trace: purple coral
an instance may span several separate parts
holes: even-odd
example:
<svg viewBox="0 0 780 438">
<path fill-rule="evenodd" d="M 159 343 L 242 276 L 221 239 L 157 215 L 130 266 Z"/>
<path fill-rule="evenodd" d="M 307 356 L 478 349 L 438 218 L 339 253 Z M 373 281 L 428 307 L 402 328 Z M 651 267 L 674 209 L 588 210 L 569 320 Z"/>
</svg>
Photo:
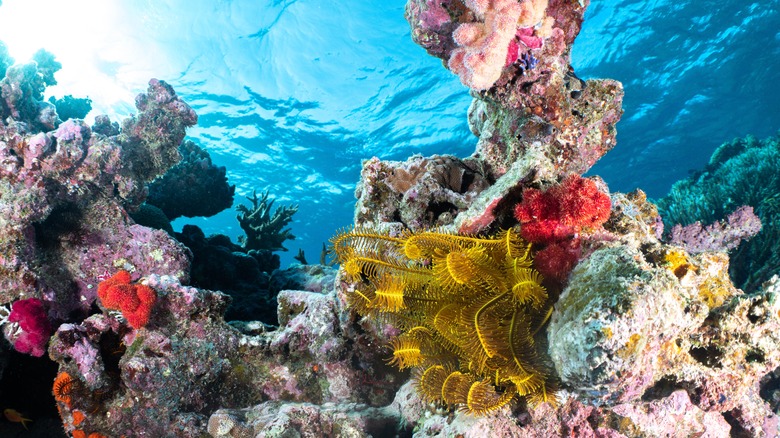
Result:
<svg viewBox="0 0 780 438">
<path fill-rule="evenodd" d="M 755 215 L 751 206 L 741 206 L 727 217 L 726 219 L 704 226 L 698 221 L 692 224 L 684 226 L 677 224 L 672 228 L 670 236 L 670 243 L 682 246 L 690 253 L 699 253 L 707 251 L 722 251 L 734 249 L 744 240 L 750 239 L 760 231 L 762 226 L 759 218 Z"/>
<path fill-rule="evenodd" d="M 36 298 L 29 298 L 16 301 L 12 304 L 11 311 L 8 317 L 8 322 L 18 324 L 18 329 L 12 331 L 10 335 L 13 339 L 13 345 L 16 350 L 22 353 L 30 354 L 37 357 L 41 357 L 45 351 L 45 346 L 52 332 L 52 328 L 41 300 Z"/>
</svg>

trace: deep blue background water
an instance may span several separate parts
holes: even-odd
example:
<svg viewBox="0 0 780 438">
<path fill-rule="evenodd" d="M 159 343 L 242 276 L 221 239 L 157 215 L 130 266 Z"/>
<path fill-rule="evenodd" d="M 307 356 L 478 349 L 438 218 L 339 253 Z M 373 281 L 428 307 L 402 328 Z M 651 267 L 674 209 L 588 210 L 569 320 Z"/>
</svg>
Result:
<svg viewBox="0 0 780 438">
<path fill-rule="evenodd" d="M 456 78 L 411 41 L 403 12 L 405 1 L 297 0 L 192 2 L 188 0 L 129 0 L 111 8 L 96 0 L 89 0 L 88 10 L 105 16 L 77 26 L 62 25 L 65 6 L 37 7 L 35 19 L 44 29 L 49 18 L 55 34 L 39 44 L 53 52 L 64 65 L 52 94 L 90 95 L 96 106 L 88 118 L 104 111 L 116 117 L 132 112 L 132 96 L 143 89 L 150 76 L 168 81 L 199 112 L 199 125 L 189 132 L 190 137 L 209 150 L 216 164 L 227 166 L 230 181 L 237 186 L 237 203 L 254 188 L 269 189 L 279 204 L 299 204 L 292 228 L 298 239 L 288 242 L 283 265 L 302 247 L 311 261 L 318 261 L 321 245 L 338 228 L 351 223 L 361 159 L 373 157 L 401 160 L 412 154 L 448 153 L 464 157 L 473 152 L 476 140 L 465 125 L 469 94 Z M 703 2 L 692 0 L 593 0 L 573 53 L 573 65 L 581 78 L 608 77 L 623 81 L 626 93 L 623 119 L 618 125 L 618 145 L 590 173 L 602 175 L 613 191 L 630 191 L 639 186 L 652 197 L 662 196 L 676 180 L 703 166 L 716 146 L 739 135 L 767 136 L 780 129 L 780 0 Z M 242 234 L 232 210 L 211 218 L 178 220 L 174 226 L 194 222 L 210 233 Z M 0 10 L 0 40 L 19 36 L 3 24 L 22 2 L 30 6 L 47 0 L 5 0 Z M 27 33 L 23 39 L 30 41 L 38 33 Z"/>
</svg>

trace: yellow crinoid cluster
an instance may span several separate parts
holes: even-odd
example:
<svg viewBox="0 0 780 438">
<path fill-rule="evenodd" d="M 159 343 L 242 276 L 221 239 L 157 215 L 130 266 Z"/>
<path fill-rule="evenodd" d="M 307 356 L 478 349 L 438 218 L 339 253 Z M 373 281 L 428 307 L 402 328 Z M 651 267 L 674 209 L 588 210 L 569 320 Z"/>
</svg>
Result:
<svg viewBox="0 0 780 438">
<path fill-rule="evenodd" d="M 549 318 L 552 308 L 539 273 L 531 268 L 530 246 L 513 230 L 504 231 L 493 237 L 466 236 L 436 231 L 408 232 L 396 237 L 367 228 L 354 228 L 340 233 L 332 239 L 333 249 L 348 280 L 356 284 L 349 294 L 350 303 L 360 315 L 386 319 L 400 330 L 401 334 L 390 341 L 393 353 L 389 363 L 400 368 L 416 368 L 418 389 L 427 400 L 462 406 L 465 411 L 481 415 L 501 407 L 517 396 L 525 396 L 529 403 L 554 402 L 554 382 L 538 351 L 536 334 Z"/>
</svg>

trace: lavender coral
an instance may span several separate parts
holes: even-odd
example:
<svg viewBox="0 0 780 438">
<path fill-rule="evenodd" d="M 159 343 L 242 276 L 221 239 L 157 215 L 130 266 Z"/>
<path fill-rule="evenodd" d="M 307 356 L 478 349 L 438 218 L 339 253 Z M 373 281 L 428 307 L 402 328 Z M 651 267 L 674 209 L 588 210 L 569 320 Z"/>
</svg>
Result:
<svg viewBox="0 0 780 438">
<path fill-rule="evenodd" d="M 734 249 L 743 241 L 751 238 L 761 231 L 761 220 L 754 214 L 752 206 L 741 206 L 724 220 L 705 226 L 698 222 L 684 226 L 677 224 L 672 228 L 669 239 L 671 243 L 684 247 L 688 252 L 697 253 L 708 251 L 722 251 Z"/>
</svg>

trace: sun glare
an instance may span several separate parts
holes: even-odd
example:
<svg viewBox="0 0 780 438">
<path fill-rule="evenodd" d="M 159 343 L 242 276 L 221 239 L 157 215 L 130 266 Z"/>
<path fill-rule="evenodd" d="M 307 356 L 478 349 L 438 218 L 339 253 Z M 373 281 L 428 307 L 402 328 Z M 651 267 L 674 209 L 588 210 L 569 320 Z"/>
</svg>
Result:
<svg viewBox="0 0 780 438">
<path fill-rule="evenodd" d="M 140 39 L 138 29 L 133 29 L 133 20 L 127 18 L 132 13 L 130 3 L 99 0 L 64 1 L 60 0 L 4 0 L 0 6 L 0 38 L 17 64 L 28 62 L 37 50 L 44 49 L 54 54 L 63 67 L 55 76 L 59 84 L 46 90 L 46 95 L 60 97 L 70 94 L 76 97 L 89 97 L 92 101 L 93 110 L 86 119 L 91 119 L 97 114 L 108 114 L 113 119 L 125 116 L 134 111 L 134 96 L 145 88 L 147 81 L 155 75 L 150 72 L 151 66 L 156 64 L 152 58 L 154 54 Z"/>
</svg>

